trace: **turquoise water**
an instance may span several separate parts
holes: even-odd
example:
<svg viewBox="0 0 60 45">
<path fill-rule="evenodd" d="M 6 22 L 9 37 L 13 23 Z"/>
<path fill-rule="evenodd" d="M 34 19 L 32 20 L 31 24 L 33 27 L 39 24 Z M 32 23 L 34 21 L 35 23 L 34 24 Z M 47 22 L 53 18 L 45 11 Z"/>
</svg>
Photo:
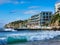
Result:
<svg viewBox="0 0 60 45">
<path fill-rule="evenodd" d="M 56 40 L 60 39 L 60 31 L 46 31 L 48 30 L 44 31 L 31 31 L 25 30 L 27 31 L 21 31 L 9 32 L 0 32 L 0 45 L 5 45 L 9 44 L 22 43 L 28 42 L 39 41 L 44 41 L 51 40 L 52 38 L 52 40 L 56 39 Z"/>
</svg>

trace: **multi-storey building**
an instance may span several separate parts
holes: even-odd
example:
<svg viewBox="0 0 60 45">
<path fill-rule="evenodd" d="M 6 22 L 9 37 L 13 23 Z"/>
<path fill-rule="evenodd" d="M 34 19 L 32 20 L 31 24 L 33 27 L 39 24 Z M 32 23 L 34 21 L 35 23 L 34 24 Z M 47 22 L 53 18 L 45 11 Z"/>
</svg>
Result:
<svg viewBox="0 0 60 45">
<path fill-rule="evenodd" d="M 35 15 L 31 16 L 31 17 L 28 21 L 28 27 L 32 28 L 36 26 L 40 26 L 40 20 L 39 22 L 40 18 L 40 15 L 39 14 Z"/>
<path fill-rule="evenodd" d="M 40 26 L 48 25 L 48 24 L 51 20 L 51 18 L 52 12 L 48 12 L 50 11 L 46 12 L 41 12 L 40 15 Z"/>
<path fill-rule="evenodd" d="M 30 28 L 37 27 L 44 26 L 48 24 L 50 22 L 51 18 L 52 12 L 46 11 L 47 12 L 43 11 L 41 13 L 31 16 L 31 17 L 28 22 L 28 27 L 32 27 Z"/>
<path fill-rule="evenodd" d="M 60 2 L 57 2 L 55 5 L 55 10 L 56 12 L 60 12 Z"/>
</svg>

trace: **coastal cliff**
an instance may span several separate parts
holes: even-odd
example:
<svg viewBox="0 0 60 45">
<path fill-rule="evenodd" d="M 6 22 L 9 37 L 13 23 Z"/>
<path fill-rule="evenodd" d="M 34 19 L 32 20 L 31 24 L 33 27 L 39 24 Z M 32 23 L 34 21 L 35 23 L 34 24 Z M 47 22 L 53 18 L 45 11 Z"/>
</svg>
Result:
<svg viewBox="0 0 60 45">
<path fill-rule="evenodd" d="M 51 26 L 60 26 L 60 12 L 59 14 L 58 12 L 54 14 L 51 19 L 51 24 L 50 22 Z"/>
<path fill-rule="evenodd" d="M 24 20 L 17 20 L 19 21 L 10 22 L 10 23 L 5 25 L 4 27 L 7 28 L 12 28 L 16 29 L 24 27 L 26 27 L 27 23 L 27 20 L 22 21 Z"/>
<path fill-rule="evenodd" d="M 19 21 L 15 21 L 5 25 L 4 27 L 7 28 L 20 29 L 25 28 L 23 29 L 27 28 L 28 22 L 28 20 L 17 20 Z M 60 27 L 60 13 L 58 12 L 55 13 L 55 14 L 51 16 L 51 20 L 50 23 L 45 22 L 50 26 L 48 27 L 50 27 L 59 29 Z M 46 26 L 45 24 L 44 26 Z"/>
<path fill-rule="evenodd" d="M 60 13 L 58 12 L 54 14 L 51 19 L 50 26 L 57 28 L 60 28 Z"/>
</svg>

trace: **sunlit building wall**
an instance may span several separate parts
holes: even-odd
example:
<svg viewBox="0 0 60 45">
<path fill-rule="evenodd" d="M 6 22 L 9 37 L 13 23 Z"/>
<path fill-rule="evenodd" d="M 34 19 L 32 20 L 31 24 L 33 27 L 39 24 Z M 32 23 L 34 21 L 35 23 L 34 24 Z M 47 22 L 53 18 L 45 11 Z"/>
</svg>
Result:
<svg viewBox="0 0 60 45">
<path fill-rule="evenodd" d="M 31 16 L 31 17 L 28 22 L 29 27 L 37 27 L 44 26 L 51 21 L 51 18 L 52 12 L 48 11 L 42 11 L 41 13 Z"/>
<path fill-rule="evenodd" d="M 55 10 L 56 12 L 60 12 L 60 2 L 59 2 L 55 4 Z"/>
<path fill-rule="evenodd" d="M 51 20 L 52 12 L 48 11 L 44 12 L 46 11 L 44 11 L 40 13 L 40 26 L 47 26 L 48 24 L 48 22 L 49 24 Z"/>
</svg>

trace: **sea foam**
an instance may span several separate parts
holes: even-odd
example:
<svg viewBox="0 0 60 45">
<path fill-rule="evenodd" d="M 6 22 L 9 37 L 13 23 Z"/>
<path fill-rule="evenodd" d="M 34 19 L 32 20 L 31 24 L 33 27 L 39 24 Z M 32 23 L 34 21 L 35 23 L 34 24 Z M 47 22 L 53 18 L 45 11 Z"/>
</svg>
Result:
<svg viewBox="0 0 60 45">
<path fill-rule="evenodd" d="M 24 41 L 22 42 L 29 41 L 35 41 L 44 40 L 48 39 L 46 40 L 52 39 L 60 35 L 60 31 L 40 31 L 36 32 L 30 32 L 18 33 L 14 34 L 16 33 L 9 34 L 8 33 L 6 37 L 0 37 L 0 44 L 4 44 L 4 45 L 8 43 L 9 41 L 9 43 L 13 43 L 13 41 L 16 42 L 14 41 L 19 42 Z"/>
<path fill-rule="evenodd" d="M 12 37 L 16 38 L 16 39 L 21 37 L 21 36 L 25 37 L 28 41 L 41 40 L 43 40 L 53 38 L 59 35 L 60 35 L 60 31 L 42 31 L 40 32 L 36 32 L 24 33 L 15 34 L 11 34 L 7 37 Z"/>
</svg>

